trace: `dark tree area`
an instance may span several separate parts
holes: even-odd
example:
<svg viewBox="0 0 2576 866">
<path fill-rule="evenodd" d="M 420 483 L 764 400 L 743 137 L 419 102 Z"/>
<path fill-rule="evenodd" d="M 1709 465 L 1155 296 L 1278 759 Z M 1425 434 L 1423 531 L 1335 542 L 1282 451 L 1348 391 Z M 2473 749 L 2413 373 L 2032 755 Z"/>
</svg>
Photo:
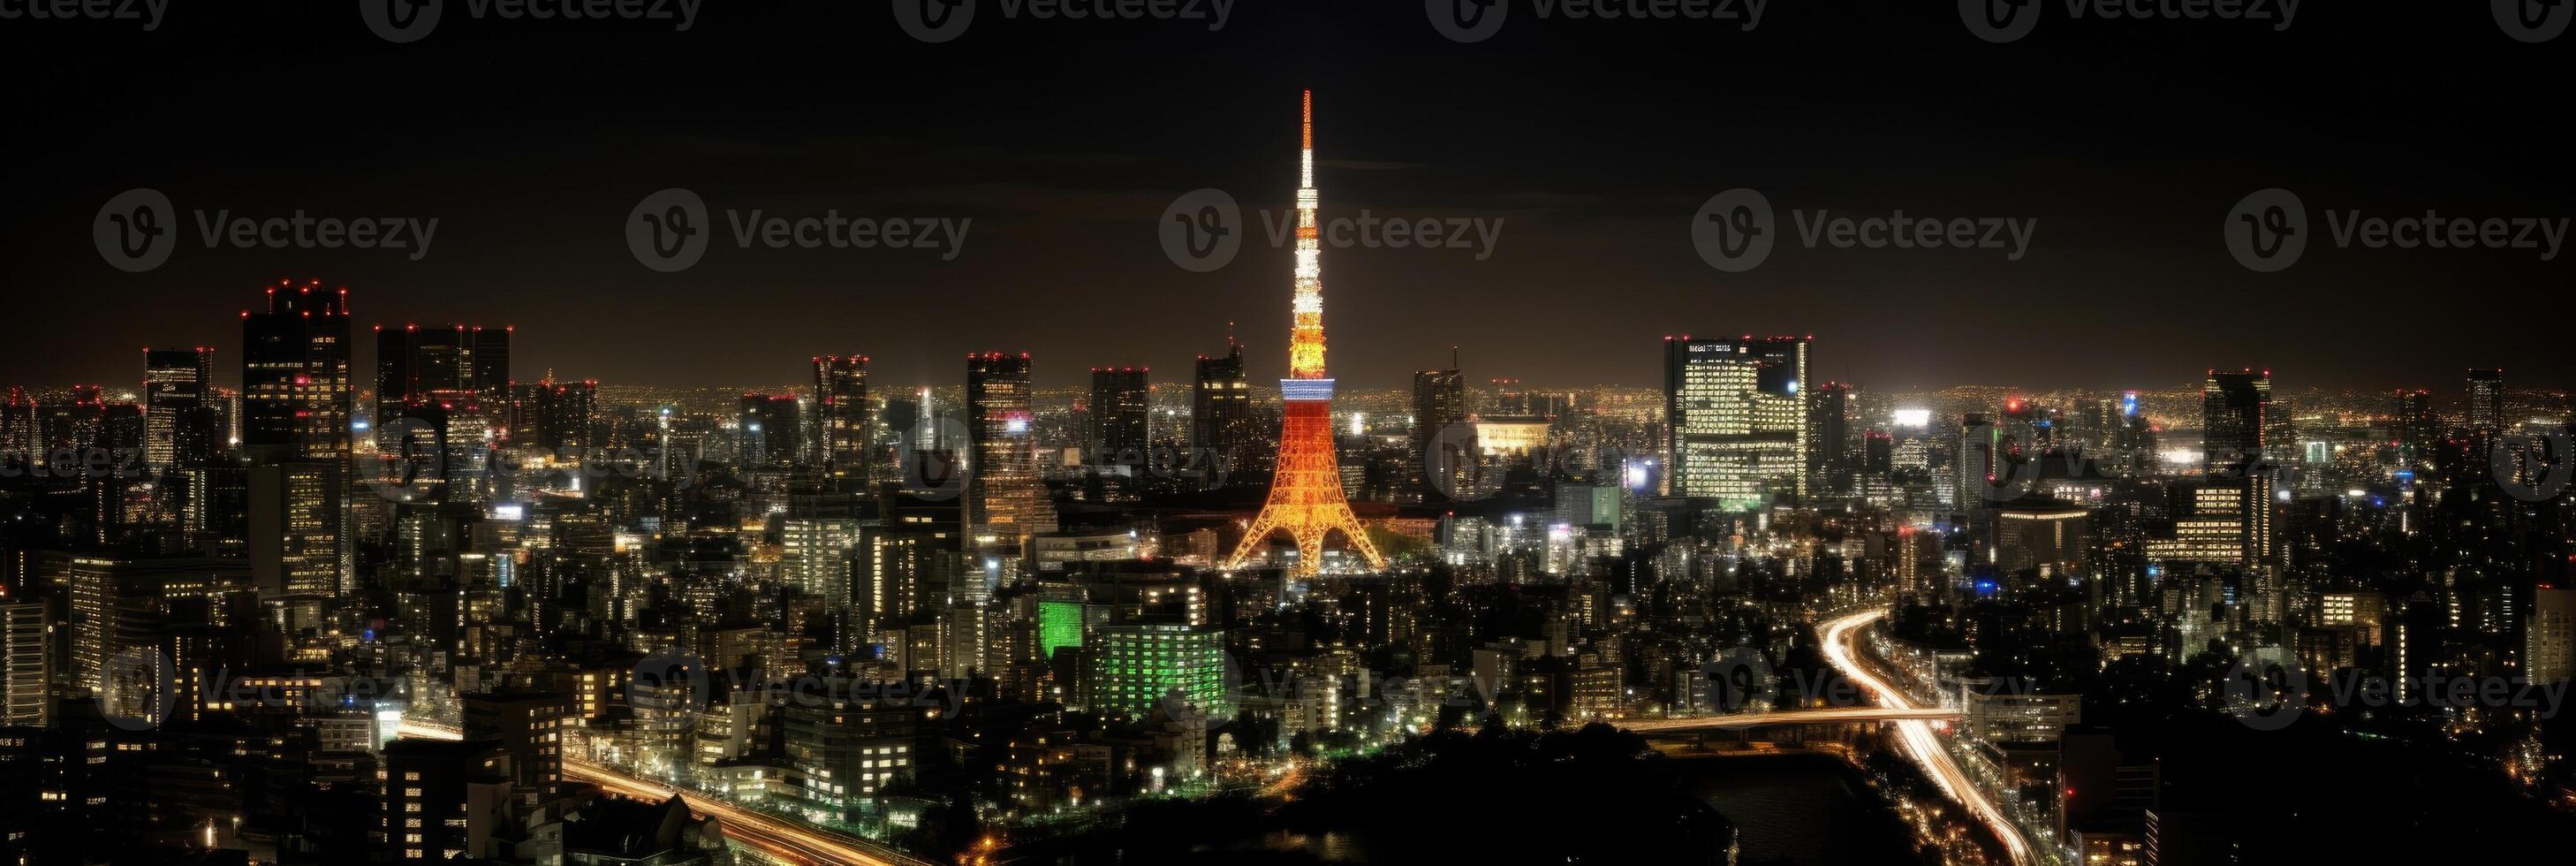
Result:
<svg viewBox="0 0 2576 866">
<path fill-rule="evenodd" d="M 1364 841 L 1374 861 L 1399 862 L 1422 857 L 1426 862 L 1723 864 L 1736 835 L 1732 824 L 1712 808 L 1676 790 L 1674 774 L 1641 737 L 1597 723 L 1575 731 L 1542 733 L 1489 727 L 1475 734 L 1444 730 L 1365 757 L 1339 762 L 1306 788 L 1281 816 L 1285 825 L 1353 828 Z"/>
</svg>

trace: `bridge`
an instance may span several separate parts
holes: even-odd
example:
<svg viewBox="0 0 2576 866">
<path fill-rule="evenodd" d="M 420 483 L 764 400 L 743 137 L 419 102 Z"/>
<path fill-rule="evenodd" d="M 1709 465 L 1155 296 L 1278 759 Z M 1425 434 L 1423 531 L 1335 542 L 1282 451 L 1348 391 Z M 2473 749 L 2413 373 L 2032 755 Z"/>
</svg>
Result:
<svg viewBox="0 0 2576 866">
<path fill-rule="evenodd" d="M 1780 711 L 1663 719 L 1630 720 L 1619 723 L 1621 728 L 1638 734 L 1657 734 L 1724 730 L 1729 731 L 1766 727 L 1857 722 L 1924 721 L 1949 721 L 1958 718 L 1958 712 L 1936 708 L 1896 708 L 1884 706 Z"/>
</svg>

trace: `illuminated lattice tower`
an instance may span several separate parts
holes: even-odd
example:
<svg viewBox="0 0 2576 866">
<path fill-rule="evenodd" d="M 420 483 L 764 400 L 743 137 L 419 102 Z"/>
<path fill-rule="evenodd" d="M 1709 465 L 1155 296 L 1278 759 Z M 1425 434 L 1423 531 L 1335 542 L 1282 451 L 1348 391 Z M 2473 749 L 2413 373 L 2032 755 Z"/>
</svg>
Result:
<svg viewBox="0 0 2576 866">
<path fill-rule="evenodd" d="M 1330 411 L 1333 381 L 1326 372 L 1320 272 L 1320 252 L 1312 134 L 1312 91 L 1305 93 L 1294 291 L 1289 377 L 1281 381 L 1284 411 L 1276 469 L 1268 499 L 1225 565 L 1237 568 L 1275 532 L 1287 532 L 1300 552 L 1293 573 L 1302 576 L 1317 572 L 1327 533 L 1339 530 L 1352 550 L 1369 561 L 1373 568 L 1384 568 L 1384 562 L 1349 506 L 1338 470 Z"/>
</svg>

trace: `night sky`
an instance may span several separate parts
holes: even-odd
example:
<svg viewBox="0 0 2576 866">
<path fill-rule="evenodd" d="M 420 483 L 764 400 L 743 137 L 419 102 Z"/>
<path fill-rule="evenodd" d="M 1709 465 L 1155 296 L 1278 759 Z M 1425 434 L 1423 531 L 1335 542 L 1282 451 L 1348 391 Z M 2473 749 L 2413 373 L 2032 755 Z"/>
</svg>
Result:
<svg viewBox="0 0 2576 866">
<path fill-rule="evenodd" d="M 1332 367 L 1348 387 L 1394 387 L 1459 346 L 1470 379 L 1511 375 L 1539 385 L 1656 384 L 1662 334 L 1814 333 L 1819 375 L 1889 389 L 1969 383 L 2051 387 L 2171 386 L 2213 366 L 2273 368 L 2284 387 L 2457 389 L 2463 367 L 2504 366 L 2517 384 L 2567 384 L 2564 297 L 2572 264 L 2528 250 L 2310 250 L 2291 270 L 2259 275 L 2235 263 L 2220 240 L 2225 214 L 2247 192 L 2286 186 L 2318 213 L 2576 216 L 2565 116 L 2576 34 L 2534 46 L 2506 38 L 2483 2 L 2302 4 L 2286 33 L 2264 22 L 2071 20 L 2054 0 L 2030 37 L 1997 46 L 1972 36 L 1950 2 L 1772 2 L 1752 33 L 1733 22 L 1545 20 L 1522 0 L 1492 40 L 1460 45 L 1435 32 L 1417 0 L 1241 1 L 1216 33 L 1206 23 L 1011 19 L 991 0 L 961 39 L 938 45 L 910 39 L 879 0 L 709 3 L 695 23 L 478 20 L 454 0 L 434 33 L 410 45 L 374 37 L 351 2 L 182 3 L 154 33 L 129 22 L 0 20 L 0 61 L 12 97 L 5 251 L 10 300 L 0 385 L 138 380 L 143 345 L 217 345 L 226 381 L 237 375 L 238 313 L 281 276 L 349 286 L 359 322 L 516 324 L 516 373 L 685 386 L 795 382 L 813 353 L 871 354 L 879 382 L 954 383 L 969 350 L 1031 351 L 1042 385 L 1074 384 L 1093 365 L 1151 364 L 1159 381 L 1185 381 L 1192 356 L 1220 351 L 1231 319 L 1267 378 L 1283 370 L 1291 256 L 1260 242 L 1212 274 L 1176 268 L 1156 238 L 1164 207 L 1197 187 L 1228 189 L 1248 208 L 1286 208 L 1295 182 L 1298 90 L 1316 90 L 1324 215 L 1504 219 L 1489 259 L 1462 250 L 1327 249 L 1324 264 Z M 1759 188 L 1778 209 L 2038 219 L 2031 252 L 1780 249 L 1752 273 L 1721 274 L 1696 255 L 1688 231 L 1701 202 L 1729 187 Z M 957 258 L 916 250 L 737 250 L 721 211 L 973 219 Z M 315 216 L 439 218 L 434 243 L 418 262 L 395 250 L 206 249 L 196 238 L 193 210 L 280 217 L 300 208 Z M 687 186 L 718 210 L 717 243 L 692 270 L 655 274 L 628 253 L 622 223 L 641 197 Z M 183 213 L 183 241 L 165 265 L 141 274 L 110 268 L 90 240 L 102 204 L 135 186 L 162 190 Z"/>
</svg>

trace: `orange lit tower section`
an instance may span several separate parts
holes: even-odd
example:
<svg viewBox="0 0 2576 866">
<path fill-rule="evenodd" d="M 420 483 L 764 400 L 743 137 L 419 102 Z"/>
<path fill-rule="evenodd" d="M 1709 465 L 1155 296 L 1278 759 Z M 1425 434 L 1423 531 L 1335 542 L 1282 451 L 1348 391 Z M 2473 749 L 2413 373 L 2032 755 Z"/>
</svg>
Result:
<svg viewBox="0 0 2576 866">
<path fill-rule="evenodd" d="M 1301 577 L 1318 572 L 1326 534 L 1339 530 L 1352 550 L 1378 569 L 1385 565 L 1347 501 L 1337 463 L 1330 412 L 1333 382 L 1326 369 L 1320 273 L 1320 253 L 1312 130 L 1312 94 L 1305 93 L 1297 233 L 1289 378 L 1281 380 L 1284 411 L 1276 469 L 1269 498 L 1224 566 L 1235 569 L 1245 561 L 1275 532 L 1286 531 L 1300 552 L 1292 573 Z"/>
</svg>

